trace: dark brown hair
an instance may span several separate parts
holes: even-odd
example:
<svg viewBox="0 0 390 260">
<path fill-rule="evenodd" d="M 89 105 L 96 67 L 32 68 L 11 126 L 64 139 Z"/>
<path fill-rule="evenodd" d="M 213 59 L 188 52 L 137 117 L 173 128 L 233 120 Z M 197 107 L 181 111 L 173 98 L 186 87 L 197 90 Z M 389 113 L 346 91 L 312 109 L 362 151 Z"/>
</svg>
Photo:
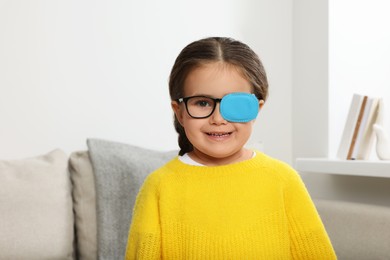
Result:
<svg viewBox="0 0 390 260">
<path fill-rule="evenodd" d="M 266 73 L 262 64 L 257 54 L 247 45 L 231 38 L 219 37 L 210 37 L 193 42 L 186 46 L 180 53 L 176 59 L 171 71 L 169 82 L 169 89 L 171 100 L 176 100 L 183 97 L 184 93 L 184 83 L 189 73 L 195 68 L 207 63 L 216 62 L 224 62 L 237 68 L 251 84 L 253 88 L 253 92 L 259 100 L 266 100 L 268 93 L 268 85 Z M 178 142 L 180 149 L 179 155 L 182 155 L 193 150 L 193 146 L 188 139 L 183 128 L 175 115 L 174 120 L 174 125 L 178 135 Z"/>
</svg>

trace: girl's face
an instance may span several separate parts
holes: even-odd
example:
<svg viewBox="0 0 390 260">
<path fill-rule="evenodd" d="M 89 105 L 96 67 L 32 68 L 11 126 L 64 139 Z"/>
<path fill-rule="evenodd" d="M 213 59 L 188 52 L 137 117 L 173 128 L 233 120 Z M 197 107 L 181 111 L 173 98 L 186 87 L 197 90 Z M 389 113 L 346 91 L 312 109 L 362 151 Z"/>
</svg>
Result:
<svg viewBox="0 0 390 260">
<path fill-rule="evenodd" d="M 237 162 L 251 158 L 252 152 L 243 147 L 248 140 L 252 131 L 254 120 L 246 123 L 235 123 L 226 121 L 221 115 L 219 109 L 220 104 L 218 102 L 214 111 L 208 118 L 198 119 L 192 118 L 187 112 L 184 103 L 179 104 L 173 100 L 172 107 L 178 120 L 185 130 L 186 135 L 195 149 L 189 154 L 192 159 L 205 165 L 222 165 Z M 229 93 L 238 92 L 252 93 L 252 89 L 251 85 L 234 66 L 221 62 L 216 62 L 203 65 L 191 71 L 185 80 L 184 89 L 184 97 L 200 95 L 209 96 L 215 98 L 221 98 Z M 260 108 L 263 103 L 259 101 Z"/>
</svg>

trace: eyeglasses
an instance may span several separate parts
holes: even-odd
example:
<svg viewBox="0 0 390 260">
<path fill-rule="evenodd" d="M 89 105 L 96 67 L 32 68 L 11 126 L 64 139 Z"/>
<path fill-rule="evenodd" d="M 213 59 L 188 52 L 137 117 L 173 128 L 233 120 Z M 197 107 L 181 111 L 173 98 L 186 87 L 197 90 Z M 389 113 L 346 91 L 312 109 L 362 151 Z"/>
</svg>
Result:
<svg viewBox="0 0 390 260">
<path fill-rule="evenodd" d="M 193 118 L 200 119 L 209 117 L 214 111 L 217 103 L 221 102 L 223 100 L 218 98 L 213 98 L 205 96 L 189 96 L 191 97 L 187 97 L 178 99 L 178 103 L 184 102 L 187 111 L 189 115 Z"/>
<path fill-rule="evenodd" d="M 216 107 L 216 103 L 220 103 L 220 112 L 223 118 L 228 121 L 233 122 L 248 122 L 256 118 L 258 113 L 259 107 L 259 101 L 254 94 L 246 93 L 236 92 L 224 96 L 223 98 L 214 98 L 206 96 L 192 96 L 178 99 L 177 102 L 185 104 L 186 110 L 189 115 L 193 118 L 197 119 L 201 119 L 206 118 L 212 115 Z"/>
</svg>

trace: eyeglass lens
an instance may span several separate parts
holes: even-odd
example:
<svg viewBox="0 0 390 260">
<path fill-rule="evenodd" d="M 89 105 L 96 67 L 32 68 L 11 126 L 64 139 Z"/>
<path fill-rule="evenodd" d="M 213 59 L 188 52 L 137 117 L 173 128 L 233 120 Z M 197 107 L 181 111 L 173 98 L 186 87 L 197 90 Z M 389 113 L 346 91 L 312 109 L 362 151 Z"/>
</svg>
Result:
<svg viewBox="0 0 390 260">
<path fill-rule="evenodd" d="M 213 99 L 206 97 L 193 97 L 187 100 L 187 109 L 189 114 L 193 117 L 197 117 L 201 118 L 202 117 L 206 117 L 210 116 L 213 112 L 215 108 L 216 103 Z"/>
</svg>

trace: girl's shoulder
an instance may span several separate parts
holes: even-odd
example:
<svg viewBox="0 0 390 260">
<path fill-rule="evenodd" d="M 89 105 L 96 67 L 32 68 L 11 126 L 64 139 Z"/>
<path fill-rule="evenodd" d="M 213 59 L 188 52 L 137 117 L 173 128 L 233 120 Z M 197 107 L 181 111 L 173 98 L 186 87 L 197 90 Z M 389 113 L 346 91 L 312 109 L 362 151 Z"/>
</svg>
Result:
<svg viewBox="0 0 390 260">
<path fill-rule="evenodd" d="M 272 173 L 283 179 L 298 178 L 296 177 L 300 178 L 298 173 L 292 166 L 285 162 L 281 160 L 272 157 L 263 153 L 259 152 L 257 152 L 256 160 L 263 168 L 271 173 Z"/>
<path fill-rule="evenodd" d="M 167 162 L 147 175 L 145 179 L 145 183 L 147 180 L 148 182 L 157 183 L 159 182 L 166 176 L 171 172 L 169 165 L 171 165 L 177 163 L 178 159 L 178 156 L 175 156 Z"/>
</svg>

